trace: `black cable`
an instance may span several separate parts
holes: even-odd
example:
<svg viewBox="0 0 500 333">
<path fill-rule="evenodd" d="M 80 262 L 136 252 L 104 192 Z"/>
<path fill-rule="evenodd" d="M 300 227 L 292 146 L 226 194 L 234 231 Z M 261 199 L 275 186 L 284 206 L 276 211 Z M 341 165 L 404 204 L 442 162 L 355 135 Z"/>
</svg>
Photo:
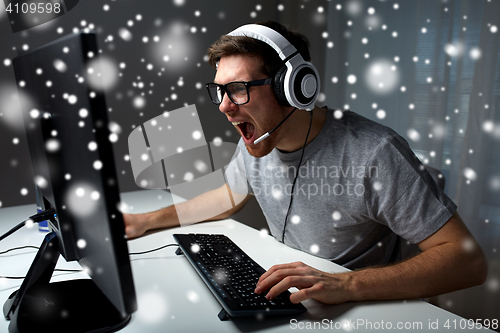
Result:
<svg viewBox="0 0 500 333">
<path fill-rule="evenodd" d="M 66 269 L 54 269 L 54 271 L 69 272 L 81 272 L 84 270 L 80 270 Z"/>
<path fill-rule="evenodd" d="M 144 251 L 142 252 L 130 253 L 130 255 L 139 255 L 148 253 L 160 250 L 167 247 L 174 246 L 180 246 L 177 244 L 166 244 L 168 245 L 161 246 L 161 247 L 150 250 Z"/>
<path fill-rule="evenodd" d="M 180 246 L 177 244 L 168 244 L 157 248 L 145 251 L 133 253 L 130 253 L 130 255 L 139 255 L 154 252 L 162 249 L 167 247 L 176 246 Z M 24 247 L 20 247 L 12 248 L 8 250 L 1 252 L 0 251 L 0 255 L 3 254 L 7 253 L 11 251 L 27 248 L 30 248 L 39 249 L 38 247 L 34 246 L 22 246 Z M 54 271 L 65 272 L 82 272 L 83 270 L 61 269 L 54 269 Z M 0 274 L 0 278 L 11 279 L 23 279 L 26 277 L 12 276 L 1 276 Z M 22 226 L 17 229 L 11 232 L 12 233 L 22 227 Z M 20 224 L 27 222 L 25 221 Z"/>
<path fill-rule="evenodd" d="M 65 269 L 54 269 L 54 272 L 68 272 L 72 273 L 83 272 L 83 270 L 79 270 Z M 11 279 L 24 279 L 25 277 L 26 276 L 19 277 L 21 276 L 0 276 L 0 278 Z M 56 276 L 58 275 L 53 275 Z"/>
<path fill-rule="evenodd" d="M 281 242 L 284 243 L 284 241 L 286 226 L 289 214 L 290 213 L 293 200 L 294 196 L 294 190 L 295 186 L 299 173 L 305 150 L 305 149 L 312 125 L 313 116 L 313 112 L 311 109 L 310 114 L 310 122 L 309 127 L 303 147 L 296 174 L 292 185 L 290 202 L 289 205 L 287 213 L 285 217 L 284 225 L 282 234 L 282 238 Z"/>
<path fill-rule="evenodd" d="M 12 248 L 8 250 L 1 252 L 0 251 L 0 255 L 7 253 L 11 251 L 23 249 L 28 248 L 39 249 L 39 247 L 33 246 L 24 246 L 22 247 Z M 54 269 L 54 271 L 65 272 L 82 272 L 83 270 L 63 269 Z M 11 279 L 23 279 L 26 277 L 12 276 L 0 276 L 0 278 Z"/>
<path fill-rule="evenodd" d="M 9 279 L 23 279 L 26 277 L 22 276 L 24 277 L 12 276 L 0 276 L 0 278 Z"/>
<path fill-rule="evenodd" d="M 2 252 L 0 252 L 0 255 L 2 255 L 15 250 L 19 250 L 27 248 L 39 249 L 39 247 L 33 246 L 24 246 L 20 247 L 12 248 Z M 31 253 L 33 252 L 28 252 Z"/>
<path fill-rule="evenodd" d="M 31 216 L 30 219 L 31 220 L 36 223 L 38 223 L 45 220 L 54 220 L 56 215 L 55 210 L 52 208 L 43 211 Z"/>
<path fill-rule="evenodd" d="M 297 109 L 296 107 L 279 123 L 274 129 L 273 129 L 269 132 L 267 133 L 270 134 L 272 133 L 283 124 Z"/>
<path fill-rule="evenodd" d="M 46 210 L 32 216 L 28 219 L 20 223 L 7 232 L 1 236 L 0 237 L 0 241 L 4 239 L 23 227 L 28 221 L 31 221 L 37 223 L 48 219 L 53 220 L 55 216 L 55 210 L 51 208 L 51 209 Z"/>
<path fill-rule="evenodd" d="M 130 255 L 137 255 L 144 254 L 160 250 L 167 247 L 174 246 L 180 246 L 177 244 L 169 244 L 161 247 L 145 251 L 141 252 L 134 253 L 130 253 Z M 24 246 L 20 247 L 12 248 L 2 252 L 0 252 L 0 255 L 2 255 L 12 251 L 17 250 L 28 248 L 39 249 L 39 247 L 33 246 Z"/>
<path fill-rule="evenodd" d="M 23 227 L 24 225 L 25 227 L 26 222 L 30 220 L 25 220 L 14 227 L 1 236 L 0 237 L 0 241 L 4 239 L 12 234 Z"/>
<path fill-rule="evenodd" d="M 0 276 L 0 278 L 9 279 L 25 279 L 25 276 Z M 71 272 L 82 272 L 82 270 L 71 270 L 57 269 L 54 271 Z M 64 275 L 67 275 L 65 274 L 60 274 L 56 275 L 53 275 L 53 277 Z M 12 287 L 15 288 L 17 287 Z"/>
<path fill-rule="evenodd" d="M 144 254 L 160 250 L 167 247 L 174 246 L 180 246 L 177 244 L 169 244 L 161 247 L 145 251 L 141 252 L 134 253 L 130 253 L 130 255 L 137 255 Z M 17 250 L 28 248 L 39 249 L 39 247 L 33 246 L 24 246 L 20 247 L 12 248 L 2 252 L 0 252 L 0 255 L 2 255 L 12 251 Z"/>
</svg>

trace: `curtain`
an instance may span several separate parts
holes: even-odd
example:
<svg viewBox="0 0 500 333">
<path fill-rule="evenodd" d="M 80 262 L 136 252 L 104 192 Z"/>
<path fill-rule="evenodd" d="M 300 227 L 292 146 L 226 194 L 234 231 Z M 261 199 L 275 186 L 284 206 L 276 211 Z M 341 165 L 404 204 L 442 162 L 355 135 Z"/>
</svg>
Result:
<svg viewBox="0 0 500 333">
<path fill-rule="evenodd" d="M 322 102 L 332 107 L 349 109 L 392 128 L 407 139 L 412 149 L 424 164 L 440 169 L 446 177 L 446 192 L 458 206 L 460 215 L 480 244 L 489 262 L 489 276 L 484 285 L 440 296 L 431 300 L 437 305 L 467 318 L 495 319 L 500 317 L 500 93 L 500 1 L 472 0 L 379 1 L 348 0 L 340 3 L 330 3 L 328 10 L 328 29 L 325 37 L 325 70 Z"/>
</svg>

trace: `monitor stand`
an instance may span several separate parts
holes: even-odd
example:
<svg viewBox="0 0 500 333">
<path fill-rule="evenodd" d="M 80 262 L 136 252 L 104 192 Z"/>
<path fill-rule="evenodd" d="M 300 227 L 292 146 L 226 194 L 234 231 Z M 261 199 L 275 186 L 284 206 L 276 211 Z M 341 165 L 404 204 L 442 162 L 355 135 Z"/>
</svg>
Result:
<svg viewBox="0 0 500 333">
<path fill-rule="evenodd" d="M 3 308 L 5 319 L 10 320 L 9 333 L 36 332 L 111 332 L 121 329 L 130 321 L 131 315 L 122 316 L 112 303 L 108 300 L 91 279 L 83 279 L 49 283 L 60 254 L 56 234 L 52 232 L 46 236 L 19 290 L 10 295 Z"/>
</svg>

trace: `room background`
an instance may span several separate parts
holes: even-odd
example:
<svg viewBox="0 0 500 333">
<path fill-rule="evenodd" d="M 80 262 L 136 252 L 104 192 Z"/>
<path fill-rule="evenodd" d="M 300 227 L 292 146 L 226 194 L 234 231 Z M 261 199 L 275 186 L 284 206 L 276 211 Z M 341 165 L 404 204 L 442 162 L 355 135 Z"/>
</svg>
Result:
<svg viewBox="0 0 500 333">
<path fill-rule="evenodd" d="M 214 69 L 209 66 L 205 54 L 210 44 L 220 36 L 243 24 L 273 19 L 302 32 L 310 39 L 312 59 L 323 80 L 318 104 L 340 109 L 348 109 L 393 128 L 405 138 L 423 163 L 441 170 L 448 181 L 445 191 L 459 207 L 459 213 L 482 247 L 490 263 L 487 282 L 481 286 L 440 296 L 429 301 L 445 309 L 471 319 L 500 319 L 500 77 L 500 51 L 499 46 L 500 0 L 433 0 L 411 1 L 383 0 L 212 1 L 192 0 L 121 0 L 97 1 L 80 1 L 75 8 L 57 19 L 22 32 L 12 33 L 7 16 L 0 3 L 0 178 L 0 208 L 34 203 L 34 178 L 19 108 L 19 95 L 15 82 L 11 58 L 73 32 L 86 29 L 97 31 L 101 52 L 109 61 L 108 74 L 117 79 L 105 89 L 110 120 L 117 139 L 113 144 L 121 192 L 141 190 L 134 182 L 128 155 L 127 137 L 133 128 L 158 115 L 191 104 L 196 104 L 207 141 L 220 140 L 237 143 L 238 133 L 208 98 L 204 85 L 213 79 Z M 235 218 L 259 229 L 266 228 L 266 223 L 256 203 L 252 202 Z M 0 221 L 0 230 L 9 230 L 16 221 Z"/>
</svg>

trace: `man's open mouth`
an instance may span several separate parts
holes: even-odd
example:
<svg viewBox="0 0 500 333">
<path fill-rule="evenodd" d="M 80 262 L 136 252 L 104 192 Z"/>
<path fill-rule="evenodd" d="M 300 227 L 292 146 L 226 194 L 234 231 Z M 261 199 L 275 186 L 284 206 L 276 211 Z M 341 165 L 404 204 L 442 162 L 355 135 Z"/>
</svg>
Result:
<svg viewBox="0 0 500 333">
<path fill-rule="evenodd" d="M 248 140 L 249 140 L 254 136 L 255 132 L 255 128 L 253 124 L 246 122 L 232 122 L 232 124 L 238 128 L 242 136 Z"/>
</svg>

